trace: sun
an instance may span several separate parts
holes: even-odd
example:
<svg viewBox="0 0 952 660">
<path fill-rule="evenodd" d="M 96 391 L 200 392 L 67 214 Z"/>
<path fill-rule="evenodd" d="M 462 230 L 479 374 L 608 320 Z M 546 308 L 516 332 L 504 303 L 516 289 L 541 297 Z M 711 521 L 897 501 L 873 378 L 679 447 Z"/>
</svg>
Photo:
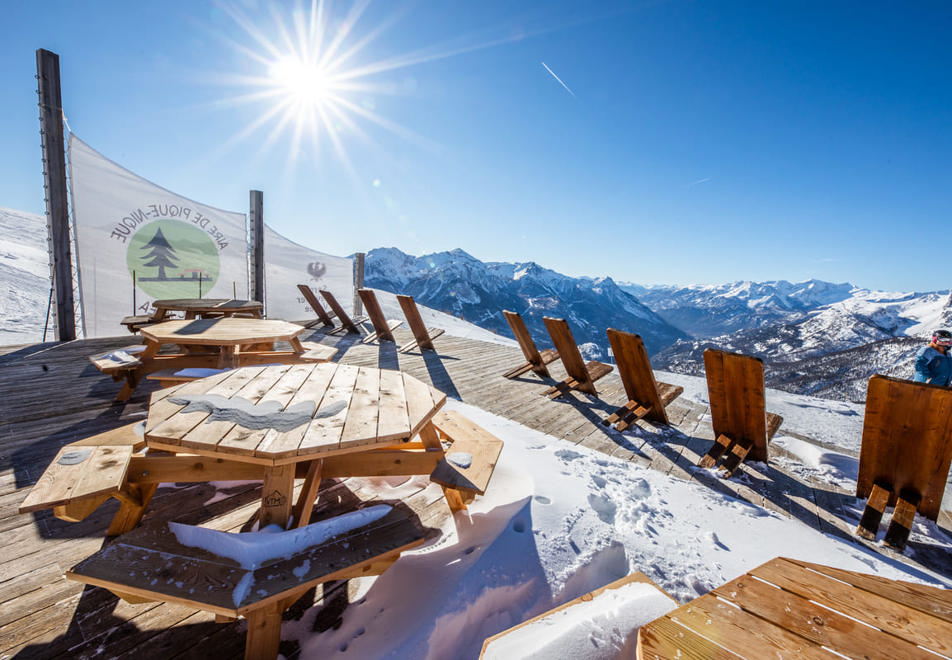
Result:
<svg viewBox="0 0 952 660">
<path fill-rule="evenodd" d="M 284 56 L 275 61 L 269 68 L 269 75 L 276 87 L 302 109 L 306 109 L 320 106 L 333 99 L 333 79 L 318 63 L 303 61 L 294 56 Z"/>
</svg>

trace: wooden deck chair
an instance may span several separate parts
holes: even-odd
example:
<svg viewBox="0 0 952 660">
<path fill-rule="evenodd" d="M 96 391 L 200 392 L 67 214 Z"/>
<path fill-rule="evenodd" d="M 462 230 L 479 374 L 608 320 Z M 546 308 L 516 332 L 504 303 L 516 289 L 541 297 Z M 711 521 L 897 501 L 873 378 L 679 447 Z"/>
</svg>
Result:
<svg viewBox="0 0 952 660">
<path fill-rule="evenodd" d="M 318 318 L 310 321 L 304 325 L 309 328 L 319 323 L 327 327 L 334 328 L 334 322 L 325 310 L 310 287 L 304 284 L 300 284 L 296 286 Z"/>
<path fill-rule="evenodd" d="M 343 332 L 357 334 L 362 334 L 362 331 L 358 324 L 363 319 L 357 319 L 356 321 L 349 316 L 330 291 L 322 289 L 320 293 L 324 298 L 341 323 L 340 327 L 330 331 L 328 334 L 335 334 Z"/>
<path fill-rule="evenodd" d="M 384 341 L 395 342 L 392 331 L 404 323 L 400 320 L 386 319 L 380 306 L 374 291 L 372 289 L 362 288 L 357 291 L 374 328 L 374 332 L 363 339 L 363 343 L 369 343 L 377 340 Z"/>
<path fill-rule="evenodd" d="M 710 450 L 700 459 L 698 466 L 705 468 L 714 467 L 722 456 L 727 455 L 722 464 L 723 471 L 722 476 L 729 477 L 746 457 L 754 461 L 768 461 L 767 444 L 782 423 L 782 417 L 765 411 L 763 364 L 760 358 L 710 349 L 703 353 L 715 441 Z"/>
<path fill-rule="evenodd" d="M 542 317 L 553 344 L 558 352 L 568 376 L 565 380 L 546 390 L 544 394 L 553 399 L 564 395 L 573 389 L 597 396 L 594 382 L 612 371 L 612 366 L 601 362 L 595 361 L 584 362 L 567 322 L 563 319 L 548 317 Z"/>
<path fill-rule="evenodd" d="M 401 353 L 406 352 L 418 347 L 422 350 L 435 350 L 432 340 L 443 334 L 444 330 L 439 328 L 427 329 L 420 315 L 416 304 L 412 296 L 404 295 L 397 295 L 397 299 L 406 318 L 409 326 L 414 336 L 414 340 L 398 349 Z"/>
<path fill-rule="evenodd" d="M 645 418 L 665 425 L 670 424 L 664 407 L 683 392 L 683 387 L 656 381 L 643 342 L 639 335 L 608 328 L 607 333 L 618 370 L 628 398 L 628 402 L 603 421 L 604 425 L 615 425 L 616 430 L 623 431 L 639 419 Z"/>
<path fill-rule="evenodd" d="M 540 352 L 537 348 L 521 316 L 515 312 L 504 310 L 502 311 L 527 361 L 503 374 L 503 376 L 510 379 L 517 377 L 531 370 L 540 376 L 546 378 L 550 376 L 546 365 L 558 359 L 560 354 L 554 349 L 545 349 Z"/>
<path fill-rule="evenodd" d="M 856 496 L 868 500 L 856 534 L 871 540 L 875 539 L 886 506 L 896 506 L 884 542 L 899 551 L 905 546 L 916 512 L 935 521 L 939 515 L 952 455 L 952 389 L 874 374 L 868 384 Z"/>
</svg>

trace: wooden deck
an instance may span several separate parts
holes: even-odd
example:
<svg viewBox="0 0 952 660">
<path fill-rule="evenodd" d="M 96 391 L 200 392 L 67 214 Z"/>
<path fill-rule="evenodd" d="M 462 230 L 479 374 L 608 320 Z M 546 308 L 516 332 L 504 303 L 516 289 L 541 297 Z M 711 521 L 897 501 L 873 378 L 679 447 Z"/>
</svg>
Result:
<svg viewBox="0 0 952 660">
<path fill-rule="evenodd" d="M 3 540 L 0 562 L 0 657 L 115 657 L 135 653 L 138 658 L 229 657 L 243 653 L 245 623 L 215 624 L 211 615 L 167 604 L 126 604 L 102 589 L 85 588 L 62 577 L 66 569 L 99 549 L 116 504 L 106 504 L 82 523 L 65 523 L 46 511 L 20 515 L 16 511 L 27 492 L 63 444 L 143 418 L 153 382 L 142 384 L 127 403 L 113 402 L 119 385 L 96 370 L 86 356 L 136 343 L 136 337 L 124 337 L 0 349 L 0 530 Z M 398 353 L 396 347 L 412 338 L 408 330 L 395 330 L 397 344 L 364 345 L 357 336 L 331 337 L 318 330 L 308 339 L 339 347 L 340 362 L 404 370 L 458 399 L 569 442 L 589 447 L 778 511 L 815 528 L 886 554 L 884 550 L 851 534 L 860 513 L 853 495 L 819 483 L 807 483 L 771 465 L 744 464 L 732 480 L 723 480 L 693 467 L 713 439 L 707 408 L 678 399 L 667 408 L 673 427 L 659 429 L 640 421 L 640 432 L 622 434 L 598 423 L 627 398 L 616 373 L 599 380 L 600 400 L 575 392 L 556 402 L 540 394 L 566 375 L 559 362 L 551 364 L 552 378 L 544 380 L 531 373 L 510 381 L 500 375 L 523 358 L 518 348 L 443 335 L 434 342 L 437 351 Z M 235 531 L 250 527 L 260 496 L 259 488 L 245 483 L 218 490 L 211 484 L 160 487 L 144 521 L 170 519 Z M 323 484 L 331 489 L 316 506 L 312 521 L 333 515 L 358 500 L 373 500 L 377 495 L 364 479 L 345 479 Z M 906 556 L 888 556 L 952 577 L 952 559 L 943 551 L 911 542 Z M 450 513 L 444 500 L 421 490 L 406 501 L 426 524 L 434 527 Z M 345 588 L 333 587 L 308 602 L 319 602 L 318 628 L 332 625 L 346 602 Z M 300 655 L 293 643 L 282 643 L 281 652 L 289 658 Z M 952 520 L 945 511 L 938 521 L 947 531 L 952 528 Z M 301 617 L 305 606 L 298 603 L 288 616 Z"/>
</svg>

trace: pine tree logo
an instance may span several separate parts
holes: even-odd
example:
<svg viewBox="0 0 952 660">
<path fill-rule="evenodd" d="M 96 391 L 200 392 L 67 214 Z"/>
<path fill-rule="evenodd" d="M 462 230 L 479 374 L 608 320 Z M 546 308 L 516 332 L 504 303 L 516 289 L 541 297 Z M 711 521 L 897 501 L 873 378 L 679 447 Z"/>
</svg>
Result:
<svg viewBox="0 0 952 660">
<path fill-rule="evenodd" d="M 141 226 L 127 244 L 126 260 L 130 276 L 134 277 L 137 287 L 152 298 L 162 299 L 209 297 L 217 281 L 220 273 L 220 260 L 218 247 L 209 234 L 191 223 L 172 219 L 159 219 Z"/>
<path fill-rule="evenodd" d="M 143 259 L 150 259 L 144 266 L 158 268 L 158 273 L 156 277 L 152 278 L 140 277 L 139 281 L 168 281 L 165 268 L 174 268 L 176 264 L 175 250 L 168 242 L 161 230 L 161 228 L 157 228 L 153 238 L 141 249 L 148 252 Z"/>
</svg>

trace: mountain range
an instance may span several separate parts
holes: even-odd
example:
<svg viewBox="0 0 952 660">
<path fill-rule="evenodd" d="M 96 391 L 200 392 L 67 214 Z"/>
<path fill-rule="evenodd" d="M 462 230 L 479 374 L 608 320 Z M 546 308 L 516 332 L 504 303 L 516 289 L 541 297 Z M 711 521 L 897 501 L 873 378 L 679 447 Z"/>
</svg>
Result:
<svg viewBox="0 0 952 660">
<path fill-rule="evenodd" d="M 610 278 L 570 278 L 532 263 L 484 263 L 461 250 L 414 257 L 393 248 L 378 248 L 367 254 L 365 282 L 368 286 L 413 295 L 420 304 L 439 309 L 510 337 L 501 309 L 520 311 L 539 347 L 551 346 L 541 318 L 546 315 L 567 318 L 587 359 L 609 359 L 605 328 L 614 327 L 642 335 L 655 368 L 693 375 L 703 374 L 702 352 L 709 347 L 759 356 L 765 361 L 765 379 L 768 386 L 791 392 L 859 402 L 865 401 L 865 384 L 873 373 L 910 378 L 913 355 L 934 328 L 952 326 L 952 298 L 949 291 L 918 293 L 890 293 L 860 288 L 848 283 L 831 283 L 817 280 L 795 283 L 785 281 L 741 282 L 712 286 L 641 286 L 630 283 L 617 284 Z"/>
</svg>

